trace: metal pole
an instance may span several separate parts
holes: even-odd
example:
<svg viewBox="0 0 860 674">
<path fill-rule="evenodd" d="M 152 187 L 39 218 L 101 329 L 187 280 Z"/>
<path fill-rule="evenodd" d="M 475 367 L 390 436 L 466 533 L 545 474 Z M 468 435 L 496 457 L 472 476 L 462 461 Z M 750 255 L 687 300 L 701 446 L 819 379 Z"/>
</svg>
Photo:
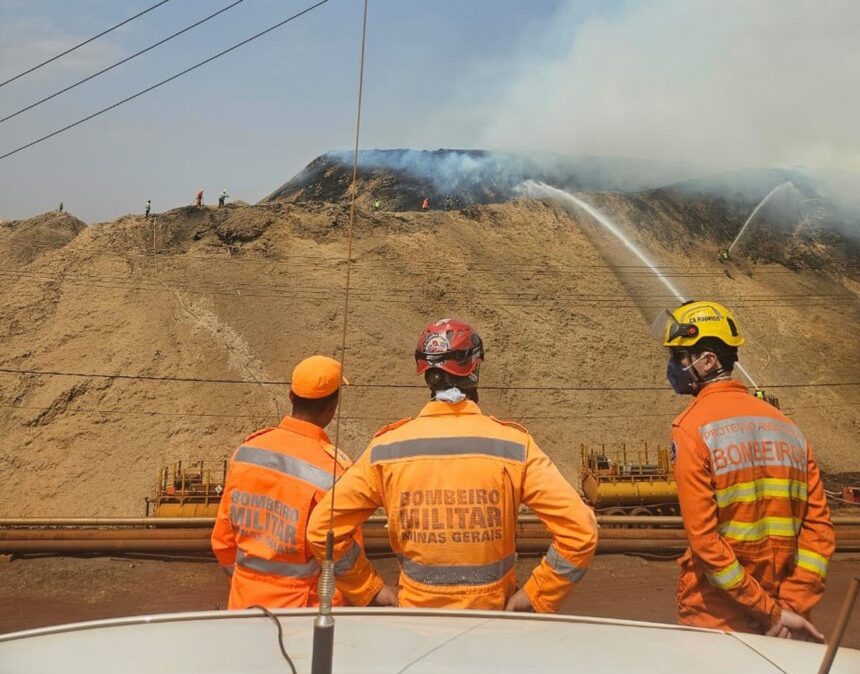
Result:
<svg viewBox="0 0 860 674">
<path fill-rule="evenodd" d="M 839 614 L 830 643 L 828 645 L 824 658 L 818 671 L 818 674 L 827 674 L 829 673 L 850 618 L 860 587 L 860 578 L 855 577 L 851 579 L 849 588 Z"/>
<path fill-rule="evenodd" d="M 326 550 L 318 585 L 318 594 L 320 602 L 319 613 L 314 622 L 313 631 L 313 640 L 311 674 L 332 674 L 335 620 L 332 614 L 332 600 L 335 589 L 334 564 L 333 557 L 333 533 L 330 528 L 326 537 Z"/>
</svg>

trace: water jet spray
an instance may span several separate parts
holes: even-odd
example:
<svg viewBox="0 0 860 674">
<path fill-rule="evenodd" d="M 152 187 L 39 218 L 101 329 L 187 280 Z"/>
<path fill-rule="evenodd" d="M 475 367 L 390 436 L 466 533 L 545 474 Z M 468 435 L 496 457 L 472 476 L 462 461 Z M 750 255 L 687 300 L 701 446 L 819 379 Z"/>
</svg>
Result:
<svg viewBox="0 0 860 674">
<path fill-rule="evenodd" d="M 648 257 L 645 253 L 638 248 L 609 217 L 591 205 L 567 192 L 541 182 L 527 180 L 517 187 L 517 191 L 531 198 L 548 198 L 566 205 L 574 206 L 584 211 L 611 233 L 630 251 L 647 266 L 681 304 L 688 300 Z M 758 389 L 757 385 L 751 376 L 741 364 L 737 361 L 736 366 L 751 387 Z M 750 220 L 766 201 L 783 186 L 790 184 L 790 180 L 772 190 L 759 205 L 750 217 Z"/>
<path fill-rule="evenodd" d="M 761 208 L 779 191 L 788 186 L 792 186 L 792 181 L 787 181 L 775 187 L 762 199 L 749 216 L 731 244 L 730 245 L 725 252 L 727 257 L 743 235 L 754 218 Z"/>
</svg>

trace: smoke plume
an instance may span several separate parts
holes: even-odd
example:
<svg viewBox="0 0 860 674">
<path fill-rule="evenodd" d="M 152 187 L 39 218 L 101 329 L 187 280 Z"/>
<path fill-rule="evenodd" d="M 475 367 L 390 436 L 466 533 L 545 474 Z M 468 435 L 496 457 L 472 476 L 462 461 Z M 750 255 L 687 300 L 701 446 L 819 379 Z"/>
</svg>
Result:
<svg viewBox="0 0 860 674">
<path fill-rule="evenodd" d="M 807 166 L 814 170 L 860 171 L 860 42 L 857 38 L 860 4 L 853 0 L 818 2 L 787 0 L 658 0 L 625 4 L 611 9 L 606 3 L 596 3 L 597 12 L 583 16 L 582 2 L 567 1 L 539 40 L 532 39 L 515 52 L 516 70 L 485 102 L 489 121 L 479 139 L 480 146 L 503 150 L 543 150 L 566 153 L 637 157 L 705 164 L 715 170 L 757 166 Z"/>
</svg>

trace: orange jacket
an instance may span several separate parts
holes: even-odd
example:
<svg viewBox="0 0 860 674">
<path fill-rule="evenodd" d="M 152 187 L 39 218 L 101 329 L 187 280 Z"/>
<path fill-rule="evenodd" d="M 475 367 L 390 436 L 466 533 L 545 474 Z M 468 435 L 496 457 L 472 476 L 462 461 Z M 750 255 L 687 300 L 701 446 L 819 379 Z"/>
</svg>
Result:
<svg viewBox="0 0 860 674">
<path fill-rule="evenodd" d="M 782 606 L 807 616 L 821 596 L 835 540 L 819 472 L 806 439 L 792 421 L 771 405 L 750 395 L 742 384 L 728 380 L 707 385 L 673 424 L 672 434 L 679 499 L 690 547 L 682 559 L 678 596 L 681 623 L 739 631 L 765 632 L 779 616 Z"/>
<path fill-rule="evenodd" d="M 249 436 L 233 454 L 211 540 L 213 550 L 221 566 L 234 567 L 228 608 L 245 608 L 256 603 L 273 608 L 314 606 L 319 604 L 316 588 L 320 567 L 306 545 L 306 528 L 311 512 L 331 485 L 335 450 L 323 429 L 306 421 L 285 417 L 276 428 L 267 428 Z M 351 461 L 337 451 L 337 476 L 341 475 Z M 334 604 L 342 604 L 342 598 L 337 596 Z"/>
<path fill-rule="evenodd" d="M 517 587 L 514 569 L 517 514 L 521 503 L 530 506 L 553 535 L 551 547 L 524 587 L 536 611 L 553 612 L 585 572 L 594 554 L 598 537 L 593 514 L 524 428 L 483 415 L 476 404 L 467 400 L 456 404 L 434 401 L 426 405 L 417 418 L 392 424 L 378 432 L 363 455 L 337 484 L 334 512 L 335 559 L 353 549 L 356 530 L 381 505 L 387 512 L 390 545 L 401 561 L 399 604 L 412 607 L 502 609 Z M 383 582 L 362 553 L 347 571 L 338 578 L 338 586 L 353 604 L 366 605 L 372 600 Z M 331 497 L 328 493 L 309 523 L 308 541 L 318 559 L 323 554 Z"/>
</svg>

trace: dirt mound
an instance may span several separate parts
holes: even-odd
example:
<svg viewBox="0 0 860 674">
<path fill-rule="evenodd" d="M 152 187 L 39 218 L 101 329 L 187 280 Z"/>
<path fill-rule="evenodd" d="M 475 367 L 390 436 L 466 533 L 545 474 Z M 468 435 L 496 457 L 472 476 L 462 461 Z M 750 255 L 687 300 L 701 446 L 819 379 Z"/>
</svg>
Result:
<svg viewBox="0 0 860 674">
<path fill-rule="evenodd" d="M 0 221 L 0 261 L 12 264 L 30 262 L 44 251 L 60 248 L 76 237 L 87 225 L 67 212 L 52 211 L 24 220 Z"/>
<path fill-rule="evenodd" d="M 131 216 L 74 230 L 64 245 L 38 248 L 33 258 L 18 258 L 0 289 L 0 367 L 20 371 L 0 373 L 0 471 L 13 477 L 0 492 L 0 510 L 19 515 L 140 515 L 160 464 L 172 460 L 224 459 L 245 435 L 287 413 L 289 376 L 295 361 L 313 352 L 338 355 L 343 313 L 348 208 L 347 204 L 274 200 L 254 206 L 182 207 L 149 218 Z M 488 349 L 480 403 L 490 414 L 523 422 L 571 480 L 576 480 L 581 444 L 638 447 L 666 442 L 670 420 L 686 403 L 665 387 L 665 355 L 649 336 L 647 317 L 675 300 L 587 215 L 544 202 L 520 199 L 444 212 L 375 212 L 360 203 L 355 226 L 346 366 L 352 385 L 345 394 L 340 444 L 355 457 L 379 425 L 416 413 L 427 397 L 413 373 L 412 352 L 417 331 L 430 319 L 453 315 L 476 324 Z M 631 232 L 690 296 L 712 296 L 736 308 L 748 338 L 743 361 L 762 383 L 822 383 L 860 381 L 857 336 L 845 327 L 860 321 L 851 279 L 827 269 L 792 271 L 781 265 L 737 259 L 725 267 L 717 261 L 719 221 L 726 213 L 679 198 L 604 193 L 585 196 Z M 858 437 L 856 386 L 775 389 L 815 445 L 824 467 L 835 472 L 858 470 L 852 438 Z M 707 220 L 698 234 L 682 223 Z M 26 371 L 76 373 L 68 376 L 30 374 Z"/>
</svg>

